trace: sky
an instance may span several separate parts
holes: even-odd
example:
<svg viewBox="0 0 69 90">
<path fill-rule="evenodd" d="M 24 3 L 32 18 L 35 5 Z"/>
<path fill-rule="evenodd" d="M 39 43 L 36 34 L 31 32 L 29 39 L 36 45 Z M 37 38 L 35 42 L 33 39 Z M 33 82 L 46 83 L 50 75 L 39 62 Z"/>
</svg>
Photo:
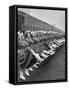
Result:
<svg viewBox="0 0 69 90">
<path fill-rule="evenodd" d="M 22 11 L 37 18 L 43 21 L 48 23 L 49 24 L 54 26 L 64 31 L 65 33 L 65 11 L 53 10 L 48 10 L 44 9 L 46 10 L 42 9 L 30 9 L 26 8 L 28 9 L 24 8 L 18 8 L 19 11 Z"/>
</svg>

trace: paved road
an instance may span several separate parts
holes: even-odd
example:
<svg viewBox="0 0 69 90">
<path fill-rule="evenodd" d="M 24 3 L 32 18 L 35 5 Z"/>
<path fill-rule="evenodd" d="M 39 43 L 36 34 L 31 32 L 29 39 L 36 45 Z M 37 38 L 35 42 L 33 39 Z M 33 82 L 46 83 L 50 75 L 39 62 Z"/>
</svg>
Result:
<svg viewBox="0 0 69 90">
<path fill-rule="evenodd" d="M 65 45 L 62 46 L 58 48 L 56 53 L 52 56 L 51 55 L 48 59 L 41 63 L 42 64 L 37 66 L 40 67 L 38 69 L 34 68 L 34 71 L 30 72 L 30 76 L 28 76 L 26 77 L 26 81 L 36 81 L 49 80 L 54 80 L 61 79 L 65 79 Z M 48 60 L 48 61 L 47 62 L 47 60 Z"/>
</svg>

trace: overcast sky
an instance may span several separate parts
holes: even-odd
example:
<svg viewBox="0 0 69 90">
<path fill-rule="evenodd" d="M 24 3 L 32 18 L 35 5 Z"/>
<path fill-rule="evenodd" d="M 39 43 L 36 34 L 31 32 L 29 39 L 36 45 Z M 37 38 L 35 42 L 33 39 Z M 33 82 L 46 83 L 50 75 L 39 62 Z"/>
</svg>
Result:
<svg viewBox="0 0 69 90">
<path fill-rule="evenodd" d="M 37 18 L 50 24 L 53 25 L 62 30 L 65 31 L 65 11 L 53 10 L 48 10 L 44 9 L 46 10 L 40 9 L 31 9 L 19 8 L 18 10 L 22 11 L 33 16 Z"/>
</svg>

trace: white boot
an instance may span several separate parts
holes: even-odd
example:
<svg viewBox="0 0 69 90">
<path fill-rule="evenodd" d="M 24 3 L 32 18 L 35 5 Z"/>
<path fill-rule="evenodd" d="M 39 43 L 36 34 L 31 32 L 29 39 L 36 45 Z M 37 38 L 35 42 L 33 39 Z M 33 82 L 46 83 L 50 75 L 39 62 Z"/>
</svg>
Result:
<svg viewBox="0 0 69 90">
<path fill-rule="evenodd" d="M 53 51 L 49 54 L 51 55 L 55 54 L 55 51 Z"/>
<path fill-rule="evenodd" d="M 30 75 L 29 72 L 29 70 L 27 69 L 25 69 L 25 73 L 28 77 Z"/>
<path fill-rule="evenodd" d="M 37 68 L 39 67 L 35 64 L 34 63 L 33 67 Z"/>
<path fill-rule="evenodd" d="M 20 78 L 24 80 L 26 79 L 24 76 L 23 72 L 21 70 L 20 73 Z"/>
<path fill-rule="evenodd" d="M 45 59 L 49 56 L 47 55 L 46 55 L 43 53 L 40 55 Z"/>
<path fill-rule="evenodd" d="M 27 70 L 33 71 L 33 68 L 31 67 Z"/>
<path fill-rule="evenodd" d="M 33 49 L 30 49 L 30 50 L 32 53 L 36 58 L 39 62 L 45 61 L 44 60 L 42 57 L 41 59 L 39 53 L 35 53 Z"/>
</svg>

